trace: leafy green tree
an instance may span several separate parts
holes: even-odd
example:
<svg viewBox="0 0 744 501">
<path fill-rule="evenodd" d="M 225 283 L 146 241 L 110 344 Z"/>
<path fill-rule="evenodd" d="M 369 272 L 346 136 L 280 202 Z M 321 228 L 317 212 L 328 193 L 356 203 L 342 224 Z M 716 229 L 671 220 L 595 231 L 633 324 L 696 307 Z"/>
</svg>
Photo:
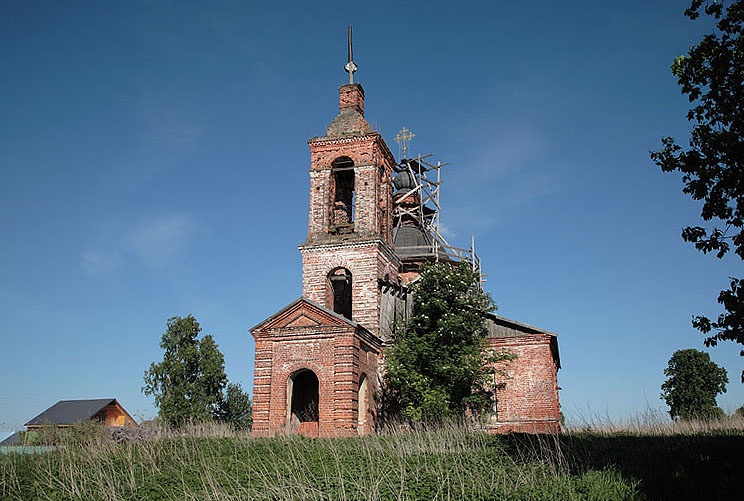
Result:
<svg viewBox="0 0 744 501">
<path fill-rule="evenodd" d="M 252 402 L 248 394 L 244 392 L 240 384 L 234 383 L 229 383 L 227 387 L 218 412 L 218 421 L 230 424 L 240 430 L 246 430 L 251 428 L 252 424 Z"/>
<path fill-rule="evenodd" d="M 184 318 L 176 317 L 170 318 L 167 323 L 167 329 L 162 337 L 160 345 L 165 351 L 163 360 L 159 363 L 152 363 L 144 375 L 145 385 L 142 391 L 147 395 L 153 395 L 159 410 L 159 416 L 172 426 L 178 427 L 189 421 L 206 421 L 214 419 L 236 424 L 249 422 L 245 414 L 250 414 L 250 400 L 239 385 L 228 385 L 227 377 L 224 369 L 224 358 L 212 336 L 207 335 L 199 339 L 201 329 L 199 323 L 190 315 Z"/>
<path fill-rule="evenodd" d="M 737 409 L 734 413 L 734 416 L 741 418 L 744 418 L 744 405 L 743 405 Z"/>
<path fill-rule="evenodd" d="M 483 349 L 487 332 L 486 322 L 483 313 L 496 310 L 491 297 L 480 288 L 477 274 L 467 262 L 456 266 L 440 262 L 423 266 L 419 280 L 413 284 L 414 298 L 412 315 L 396 334 L 393 342 L 385 351 L 385 374 L 386 412 L 393 415 L 397 414 L 414 422 L 425 421 L 437 421 L 450 417 L 462 416 L 466 409 L 476 413 L 488 408 L 492 397 L 485 384 L 489 374 L 488 365 L 509 357 L 503 354 L 489 354 Z"/>
<path fill-rule="evenodd" d="M 703 13 L 712 17 L 716 25 L 715 31 L 707 35 L 685 55 L 677 57 L 672 66 L 672 72 L 677 78 L 683 92 L 693 104 L 686 117 L 693 125 L 688 149 L 683 149 L 671 136 L 662 139 L 663 149 L 651 153 L 652 160 L 665 172 L 680 171 L 684 185 L 683 191 L 694 199 L 703 201 L 701 216 L 704 221 L 716 221 L 721 227 L 706 228 L 699 226 L 687 227 L 682 232 L 682 238 L 704 253 L 713 252 L 720 259 L 732 249 L 737 256 L 744 260 L 744 108 L 744 41 L 741 36 L 744 25 L 744 1 L 720 2 L 693 0 L 684 14 L 694 21 Z M 721 291 L 717 299 L 724 310 L 715 321 L 701 315 L 693 317 L 693 325 L 707 336 L 705 346 L 715 346 L 718 341 L 731 340 L 744 345 L 744 282 L 741 278 L 731 277 L 728 289 Z"/>
<path fill-rule="evenodd" d="M 719 417 L 723 416 L 723 411 L 717 406 L 716 398 L 719 393 L 725 393 L 728 379 L 726 370 L 713 362 L 710 358 L 709 354 L 695 349 L 677 350 L 669 360 L 668 365 L 664 372 L 668 379 L 661 386 L 662 391 L 661 396 L 670 408 L 669 412 L 672 419 L 701 419 Z"/>
</svg>

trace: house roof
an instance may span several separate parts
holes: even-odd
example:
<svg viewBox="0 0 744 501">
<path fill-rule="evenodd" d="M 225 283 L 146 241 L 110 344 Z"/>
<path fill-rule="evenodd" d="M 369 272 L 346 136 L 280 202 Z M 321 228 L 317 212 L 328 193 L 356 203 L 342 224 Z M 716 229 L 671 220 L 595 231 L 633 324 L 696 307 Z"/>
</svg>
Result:
<svg viewBox="0 0 744 501">
<path fill-rule="evenodd" d="M 557 340 L 557 334 L 533 326 L 490 313 L 486 313 L 487 325 L 488 331 L 487 338 L 514 338 L 529 335 L 544 335 L 549 337 L 551 350 L 558 368 L 561 368 L 560 357 Z"/>
<path fill-rule="evenodd" d="M 109 405 L 119 403 L 114 399 L 110 398 L 106 399 L 76 400 L 61 400 L 26 423 L 25 426 L 62 425 L 79 423 L 90 419 L 94 417 L 102 410 Z"/>
<path fill-rule="evenodd" d="M 0 446 L 11 446 L 20 444 L 20 437 L 19 433 L 16 432 L 0 442 Z"/>
<path fill-rule="evenodd" d="M 531 325 L 496 315 L 492 313 L 486 313 L 486 318 L 489 320 L 488 325 L 489 332 L 487 337 L 513 337 L 522 336 L 526 334 L 544 334 L 557 338 L 557 334 Z"/>
</svg>

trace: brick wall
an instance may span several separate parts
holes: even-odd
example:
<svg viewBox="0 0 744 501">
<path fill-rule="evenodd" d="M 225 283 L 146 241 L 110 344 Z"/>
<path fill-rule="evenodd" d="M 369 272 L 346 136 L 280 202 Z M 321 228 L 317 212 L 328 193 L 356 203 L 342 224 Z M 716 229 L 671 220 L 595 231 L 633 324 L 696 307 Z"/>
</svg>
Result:
<svg viewBox="0 0 744 501">
<path fill-rule="evenodd" d="M 560 428 L 560 413 L 557 377 L 557 368 L 551 346 L 551 335 L 534 334 L 521 336 L 500 338 L 487 338 L 489 347 L 499 350 L 505 349 L 518 357 L 514 361 L 502 363 L 500 367 L 506 370 L 508 377 L 497 376 L 497 412 L 495 418 L 489 423 L 489 430 L 495 432 L 557 433 Z"/>
<path fill-rule="evenodd" d="M 364 328 L 341 320 L 330 318 L 326 314 L 326 321 L 320 324 L 291 326 L 284 321 L 270 321 L 255 328 L 252 332 L 256 340 L 256 357 L 254 379 L 253 434 L 257 436 L 271 436 L 292 431 L 289 416 L 289 380 L 297 371 L 310 370 L 319 378 L 317 435 L 322 436 L 351 436 L 359 433 L 359 389 L 362 376 L 366 375 L 368 381 L 367 402 L 367 427 L 361 432 L 369 432 L 374 426 L 376 411 L 374 396 L 377 392 L 377 364 L 381 342 Z M 316 322 L 323 317 L 311 313 Z M 300 303 L 299 309 L 308 305 Z"/>
<path fill-rule="evenodd" d="M 325 242 L 329 240 L 349 239 L 348 235 L 330 235 L 332 208 L 335 191 L 332 168 L 332 162 L 339 157 L 345 156 L 351 158 L 354 163 L 355 189 L 355 202 L 353 235 L 357 238 L 381 238 L 387 245 L 392 245 L 392 187 L 391 183 L 394 160 L 387 146 L 379 133 L 374 132 L 366 135 L 337 138 L 320 138 L 309 141 L 311 153 L 310 186 L 310 202 L 307 243 Z"/>
<path fill-rule="evenodd" d="M 379 328 L 381 293 L 378 281 L 387 278 L 396 281 L 399 263 L 393 252 L 380 240 L 306 246 L 301 246 L 303 276 L 302 281 L 302 296 L 332 309 L 333 299 L 327 276 L 333 270 L 340 267 L 348 269 L 352 275 L 352 319 L 361 324 L 376 335 L 379 335 Z"/>
</svg>

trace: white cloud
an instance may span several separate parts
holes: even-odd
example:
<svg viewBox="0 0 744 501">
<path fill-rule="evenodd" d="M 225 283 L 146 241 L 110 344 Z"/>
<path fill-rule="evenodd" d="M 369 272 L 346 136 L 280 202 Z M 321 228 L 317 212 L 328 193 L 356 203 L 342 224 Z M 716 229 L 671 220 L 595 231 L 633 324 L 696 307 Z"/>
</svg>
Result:
<svg viewBox="0 0 744 501">
<path fill-rule="evenodd" d="M 125 243 L 130 250 L 147 265 L 158 268 L 165 266 L 173 259 L 181 254 L 190 242 L 193 232 L 193 225 L 190 219 L 184 214 L 171 214 L 140 223 L 137 227 L 126 236 Z"/>
<path fill-rule="evenodd" d="M 155 217 L 141 221 L 130 229 L 117 233 L 123 236 L 112 245 L 89 249 L 82 253 L 81 257 L 82 267 L 86 274 L 98 278 L 110 275 L 126 262 L 129 258 L 133 258 L 151 268 L 161 270 L 166 268 L 184 253 L 192 241 L 195 229 L 195 225 L 188 215 L 175 213 Z M 114 250 L 102 250 L 108 247 Z"/>
</svg>

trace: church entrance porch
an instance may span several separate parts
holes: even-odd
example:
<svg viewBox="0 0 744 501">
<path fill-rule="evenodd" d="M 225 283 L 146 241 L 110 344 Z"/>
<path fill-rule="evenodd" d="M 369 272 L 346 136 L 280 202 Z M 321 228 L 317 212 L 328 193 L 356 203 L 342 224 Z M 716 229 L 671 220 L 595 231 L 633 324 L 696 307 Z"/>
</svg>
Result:
<svg viewBox="0 0 744 501">
<path fill-rule="evenodd" d="M 289 377 L 287 383 L 288 396 L 286 401 L 290 402 L 287 427 L 290 431 L 314 438 L 318 436 L 319 411 L 319 381 L 314 372 L 308 369 L 301 369 Z"/>
</svg>

